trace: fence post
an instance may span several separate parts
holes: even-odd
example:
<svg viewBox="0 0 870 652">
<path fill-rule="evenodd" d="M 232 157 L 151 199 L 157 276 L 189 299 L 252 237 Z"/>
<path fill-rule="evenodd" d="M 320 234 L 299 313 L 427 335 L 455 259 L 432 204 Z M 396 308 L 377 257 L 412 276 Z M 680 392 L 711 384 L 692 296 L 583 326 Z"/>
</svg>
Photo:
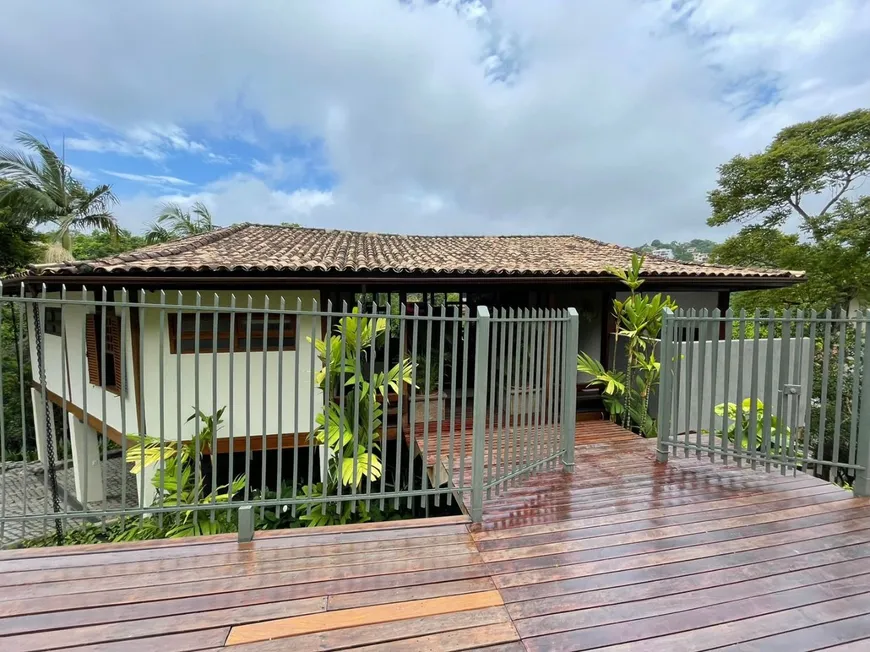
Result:
<svg viewBox="0 0 870 652">
<path fill-rule="evenodd" d="M 475 363 L 473 400 L 472 466 L 471 515 L 474 522 L 482 521 L 484 482 L 484 465 L 486 441 L 486 420 L 488 385 L 490 322 L 490 313 L 487 307 L 478 305 L 476 322 Z"/>
<path fill-rule="evenodd" d="M 576 309 L 572 307 L 567 309 L 568 319 L 566 332 L 566 356 L 564 364 L 565 376 L 563 381 L 564 391 L 564 402 L 562 414 L 562 434 L 561 443 L 563 451 L 563 471 L 573 474 L 574 466 L 577 396 L 577 364 L 579 332 L 579 315 Z"/>
<path fill-rule="evenodd" d="M 673 366 L 672 354 L 671 350 L 673 338 L 671 332 L 673 325 L 674 313 L 670 308 L 664 308 L 660 344 L 660 375 L 658 391 L 658 405 L 656 417 L 658 421 L 657 436 L 656 461 L 665 464 L 668 460 L 668 445 L 671 425 L 670 412 L 672 397 L 672 390 L 671 386 Z"/>
<path fill-rule="evenodd" d="M 857 438 L 856 465 L 863 468 L 857 470 L 855 480 L 852 486 L 854 496 L 870 496 L 870 331 L 866 330 L 870 327 L 870 311 L 864 313 L 865 327 L 864 353 L 862 357 L 862 372 L 861 395 L 859 407 L 859 418 Z"/>
</svg>

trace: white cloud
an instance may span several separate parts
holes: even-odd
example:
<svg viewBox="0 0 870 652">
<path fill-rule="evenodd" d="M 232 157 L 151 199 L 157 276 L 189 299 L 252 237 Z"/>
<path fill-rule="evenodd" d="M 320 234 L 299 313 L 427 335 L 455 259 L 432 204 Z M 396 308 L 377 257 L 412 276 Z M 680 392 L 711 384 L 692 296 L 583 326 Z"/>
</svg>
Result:
<svg viewBox="0 0 870 652">
<path fill-rule="evenodd" d="M 299 206 L 307 207 L 309 223 L 375 230 L 439 232 L 574 232 L 629 243 L 650 239 L 724 234 L 706 229 L 706 194 L 715 184 L 716 166 L 737 152 L 759 150 L 784 124 L 870 104 L 870 5 L 862 0 L 689 0 L 677 6 L 670 0 L 450 2 L 451 6 L 381 0 L 364 3 L 339 2 L 251 4 L 155 1 L 133 5 L 59 5 L 46 14 L 36 2 L 6 2 L 0 32 L 0 59 L 20 62 L 4 72 L 2 90 L 63 112 L 92 116 L 116 129 L 105 148 L 127 143 L 143 156 L 159 158 L 170 152 L 196 152 L 210 158 L 179 125 L 205 125 L 208 133 L 257 135 L 268 146 L 268 131 L 319 138 L 336 181 L 328 202 L 289 201 L 289 194 L 275 189 L 286 158 L 261 158 L 249 175 L 231 176 L 209 190 L 225 221 L 282 221 Z M 67 47 L 71 25 L 87 25 L 89 37 L 76 48 Z"/>
<path fill-rule="evenodd" d="M 82 151 L 104 153 L 115 153 L 127 156 L 141 157 L 154 161 L 163 161 L 171 152 L 183 152 L 210 155 L 204 144 L 189 139 L 186 133 L 182 128 L 172 125 L 139 124 L 116 137 L 105 138 L 88 136 L 66 138 L 65 143 L 69 149 Z"/>
<path fill-rule="evenodd" d="M 154 185 L 187 186 L 195 185 L 190 182 L 176 177 L 164 175 L 159 175 L 137 174 L 120 172 L 105 170 L 100 170 L 105 174 L 131 181 Z"/>
<path fill-rule="evenodd" d="M 205 186 L 195 193 L 171 192 L 155 196 L 143 193 L 123 201 L 116 210 L 116 215 L 124 227 L 137 230 L 144 224 L 153 219 L 161 205 L 167 202 L 173 202 L 188 208 L 196 201 L 201 201 L 208 206 L 216 222 L 221 225 L 243 222 L 266 223 L 298 222 L 311 226 L 323 225 L 311 217 L 316 211 L 326 209 L 333 205 L 332 193 L 313 189 L 300 189 L 290 192 L 273 189 L 262 180 L 251 175 L 237 174 Z"/>
</svg>

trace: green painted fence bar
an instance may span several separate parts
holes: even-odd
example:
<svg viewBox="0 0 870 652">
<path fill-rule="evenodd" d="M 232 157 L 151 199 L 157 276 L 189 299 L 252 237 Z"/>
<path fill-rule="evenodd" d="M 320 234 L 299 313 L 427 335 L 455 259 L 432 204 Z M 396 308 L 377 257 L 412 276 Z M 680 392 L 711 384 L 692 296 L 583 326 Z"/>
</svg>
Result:
<svg viewBox="0 0 870 652">
<path fill-rule="evenodd" d="M 842 485 L 851 485 L 855 495 L 870 495 L 870 482 L 867 475 L 870 458 L 870 339 L 867 335 L 868 313 L 849 315 L 827 311 L 823 314 L 785 311 L 780 315 L 756 310 L 753 315 L 688 310 L 664 315 L 660 347 L 661 375 L 657 405 L 658 429 L 657 460 L 665 462 L 671 449 L 697 455 L 708 454 L 712 460 L 725 463 L 750 461 L 753 467 L 770 472 L 808 473 Z"/>
</svg>

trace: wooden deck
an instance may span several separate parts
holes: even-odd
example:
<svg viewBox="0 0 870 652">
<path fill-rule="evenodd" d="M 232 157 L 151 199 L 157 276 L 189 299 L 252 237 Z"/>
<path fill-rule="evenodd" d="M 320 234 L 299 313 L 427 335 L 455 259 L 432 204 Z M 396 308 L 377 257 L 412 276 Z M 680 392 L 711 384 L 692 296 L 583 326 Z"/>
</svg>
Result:
<svg viewBox="0 0 870 652">
<path fill-rule="evenodd" d="M 766 474 L 691 458 L 655 465 L 652 445 L 603 422 L 579 425 L 575 473 L 546 472 L 486 502 L 484 522 L 475 526 L 462 517 L 259 534 L 250 545 L 223 537 L 0 553 L 0 650 L 118 650 L 153 651 L 233 649 L 237 651 L 330 650 L 628 650 L 668 652 L 715 649 L 856 651 L 870 649 L 870 502 L 816 479 Z"/>
</svg>

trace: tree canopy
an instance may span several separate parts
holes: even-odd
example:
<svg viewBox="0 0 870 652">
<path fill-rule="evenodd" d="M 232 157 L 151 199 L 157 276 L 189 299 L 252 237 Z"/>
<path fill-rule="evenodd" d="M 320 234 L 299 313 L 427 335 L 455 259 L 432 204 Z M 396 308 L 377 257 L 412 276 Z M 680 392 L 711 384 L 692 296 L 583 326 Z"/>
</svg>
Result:
<svg viewBox="0 0 870 652">
<path fill-rule="evenodd" d="M 176 203 L 170 202 L 163 205 L 154 223 L 150 225 L 144 237 L 147 244 L 165 242 L 212 231 L 218 228 L 214 223 L 208 207 L 200 201 L 194 203 L 190 211 L 186 211 Z"/>
<path fill-rule="evenodd" d="M 90 233 L 78 233 L 73 240 L 73 248 L 72 252 L 76 260 L 91 260 L 103 258 L 118 254 L 141 247 L 146 245 L 144 236 L 136 235 L 125 229 L 119 229 L 116 237 L 104 231 L 96 230 Z"/>
<path fill-rule="evenodd" d="M 68 252 L 72 252 L 72 233 L 83 228 L 99 228 L 115 234 L 118 225 L 110 211 L 117 201 L 108 184 L 89 189 L 72 175 L 70 169 L 48 144 L 26 133 L 19 133 L 15 139 L 25 151 L 0 148 L 0 178 L 8 182 L 0 186 L 0 206 L 9 210 L 15 219 L 32 227 L 51 225 L 55 228 L 53 238 Z"/>
<path fill-rule="evenodd" d="M 826 217 L 847 192 L 870 174 L 870 110 L 862 109 L 838 116 L 828 115 L 813 121 L 801 123 L 782 129 L 763 152 L 749 156 L 739 155 L 719 167 L 718 188 L 709 193 L 708 198 L 713 212 L 707 223 L 716 226 L 732 223 L 759 223 L 766 227 L 779 228 L 793 215 L 799 216 L 801 228 L 818 242 L 824 237 Z"/>
<path fill-rule="evenodd" d="M 821 310 L 848 306 L 853 299 L 865 304 L 870 300 L 870 196 L 855 196 L 870 173 L 870 110 L 859 110 L 840 116 L 829 116 L 783 129 L 764 152 L 750 156 L 737 156 L 720 168 L 718 188 L 708 194 L 713 213 L 707 223 L 714 226 L 737 222 L 747 224 L 741 231 L 714 249 L 711 260 L 725 264 L 803 270 L 807 272 L 807 284 L 775 292 L 745 293 L 735 304 L 744 307 L 789 306 Z M 782 230 L 787 221 L 797 216 L 801 233 L 788 233 Z"/>
</svg>

